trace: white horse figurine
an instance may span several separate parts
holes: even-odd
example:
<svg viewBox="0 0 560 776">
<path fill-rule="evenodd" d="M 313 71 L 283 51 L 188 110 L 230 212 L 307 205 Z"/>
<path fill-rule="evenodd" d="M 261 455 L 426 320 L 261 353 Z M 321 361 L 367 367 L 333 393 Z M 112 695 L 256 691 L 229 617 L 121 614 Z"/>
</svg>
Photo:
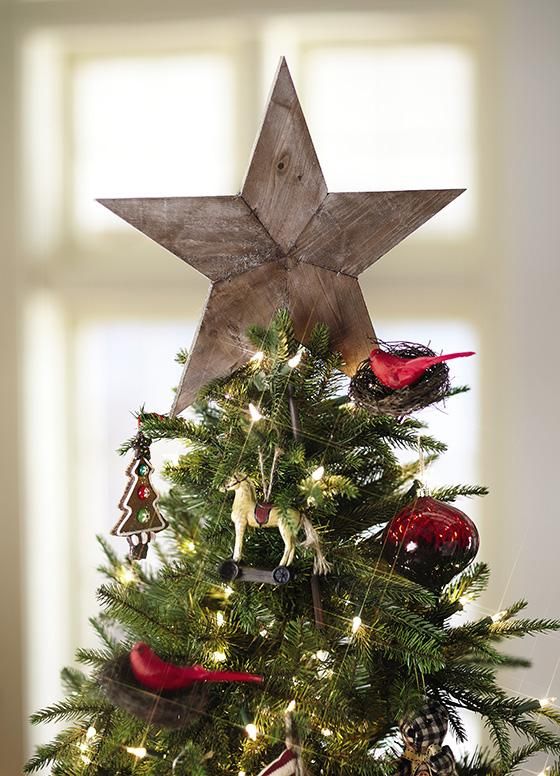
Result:
<svg viewBox="0 0 560 776">
<path fill-rule="evenodd" d="M 330 567 L 321 549 L 319 536 L 308 517 L 298 510 L 291 508 L 285 511 L 273 506 L 261 507 L 266 516 L 266 521 L 257 520 L 259 513 L 255 489 L 247 475 L 236 474 L 224 484 L 226 490 L 235 492 L 231 518 L 235 526 L 235 542 L 233 559 L 236 563 L 240 561 L 242 553 L 244 535 L 247 525 L 256 528 L 270 528 L 277 527 L 284 541 L 285 549 L 279 565 L 287 567 L 291 565 L 295 556 L 296 544 L 295 535 L 300 528 L 304 529 L 306 538 L 302 546 L 311 548 L 314 553 L 314 560 L 313 573 L 322 575 L 329 573 Z"/>
</svg>

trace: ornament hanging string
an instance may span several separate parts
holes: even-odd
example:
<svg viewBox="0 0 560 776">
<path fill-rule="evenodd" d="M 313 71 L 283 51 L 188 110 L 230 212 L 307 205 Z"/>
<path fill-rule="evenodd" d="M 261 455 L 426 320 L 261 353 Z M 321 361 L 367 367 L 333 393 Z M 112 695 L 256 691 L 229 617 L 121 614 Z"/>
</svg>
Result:
<svg viewBox="0 0 560 776">
<path fill-rule="evenodd" d="M 281 774 L 287 776 L 306 776 L 306 772 L 301 755 L 301 747 L 294 720 L 292 708 L 288 707 L 285 714 L 285 729 L 286 733 L 285 742 L 285 749 L 278 757 L 261 771 L 258 776 L 272 776 Z"/>
<path fill-rule="evenodd" d="M 261 448 L 259 446 L 259 462 L 263 491 L 263 497 L 265 502 L 269 501 L 271 494 L 277 462 L 282 452 L 279 447 L 275 447 L 268 483 L 266 480 L 264 466 L 264 456 Z"/>
<path fill-rule="evenodd" d="M 422 445 L 423 437 L 419 435 L 417 440 L 418 450 L 419 478 L 421 485 L 418 489 L 418 496 L 425 496 L 429 495 L 428 489 L 425 483 L 426 471 L 426 467 L 425 456 L 424 451 Z"/>
</svg>

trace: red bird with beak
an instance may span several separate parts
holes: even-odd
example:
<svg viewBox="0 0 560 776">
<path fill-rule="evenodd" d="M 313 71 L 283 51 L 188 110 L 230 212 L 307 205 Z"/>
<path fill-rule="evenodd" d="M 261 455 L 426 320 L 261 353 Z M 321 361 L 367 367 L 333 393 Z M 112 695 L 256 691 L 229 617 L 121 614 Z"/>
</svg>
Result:
<svg viewBox="0 0 560 776">
<path fill-rule="evenodd" d="M 130 666 L 136 680 L 143 686 L 157 691 L 168 690 L 177 690 L 187 688 L 199 682 L 245 682 L 262 683 L 264 679 L 260 676 L 246 673 L 222 671 L 210 671 L 199 665 L 189 666 L 178 666 L 163 660 L 145 643 L 139 642 L 134 645 L 130 653 Z"/>
<path fill-rule="evenodd" d="M 419 380 L 430 367 L 448 360 L 475 355 L 475 352 L 462 352 L 437 356 L 423 356 L 412 358 L 401 357 L 376 348 L 371 353 L 369 359 L 371 369 L 379 381 L 387 387 L 396 390 L 409 386 Z"/>
</svg>

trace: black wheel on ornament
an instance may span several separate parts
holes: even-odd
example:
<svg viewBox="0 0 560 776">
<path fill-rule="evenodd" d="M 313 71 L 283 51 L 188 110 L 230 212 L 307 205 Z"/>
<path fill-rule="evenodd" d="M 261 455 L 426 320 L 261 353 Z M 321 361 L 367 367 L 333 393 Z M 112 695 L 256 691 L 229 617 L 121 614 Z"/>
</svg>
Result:
<svg viewBox="0 0 560 776">
<path fill-rule="evenodd" d="M 275 583 L 279 585 L 287 584 L 294 576 L 292 571 L 289 567 L 285 566 L 277 566 L 272 572 L 272 577 Z"/>
<path fill-rule="evenodd" d="M 239 575 L 240 571 L 240 565 L 232 559 L 224 561 L 219 568 L 219 572 L 220 578 L 224 581 L 232 581 L 236 579 Z"/>
</svg>

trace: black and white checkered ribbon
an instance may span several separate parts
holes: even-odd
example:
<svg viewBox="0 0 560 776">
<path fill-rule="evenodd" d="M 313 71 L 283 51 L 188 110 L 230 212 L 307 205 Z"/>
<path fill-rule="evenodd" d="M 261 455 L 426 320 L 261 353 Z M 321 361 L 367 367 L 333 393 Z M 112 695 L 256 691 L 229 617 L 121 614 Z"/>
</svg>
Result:
<svg viewBox="0 0 560 776">
<path fill-rule="evenodd" d="M 449 747 L 442 744 L 448 729 L 448 713 L 442 704 L 432 701 L 425 706 L 422 710 L 413 716 L 405 719 L 401 723 L 400 728 L 405 744 L 405 750 L 402 757 L 408 764 L 411 776 L 420 776 L 425 773 L 434 776 L 456 776 L 454 755 Z"/>
</svg>

